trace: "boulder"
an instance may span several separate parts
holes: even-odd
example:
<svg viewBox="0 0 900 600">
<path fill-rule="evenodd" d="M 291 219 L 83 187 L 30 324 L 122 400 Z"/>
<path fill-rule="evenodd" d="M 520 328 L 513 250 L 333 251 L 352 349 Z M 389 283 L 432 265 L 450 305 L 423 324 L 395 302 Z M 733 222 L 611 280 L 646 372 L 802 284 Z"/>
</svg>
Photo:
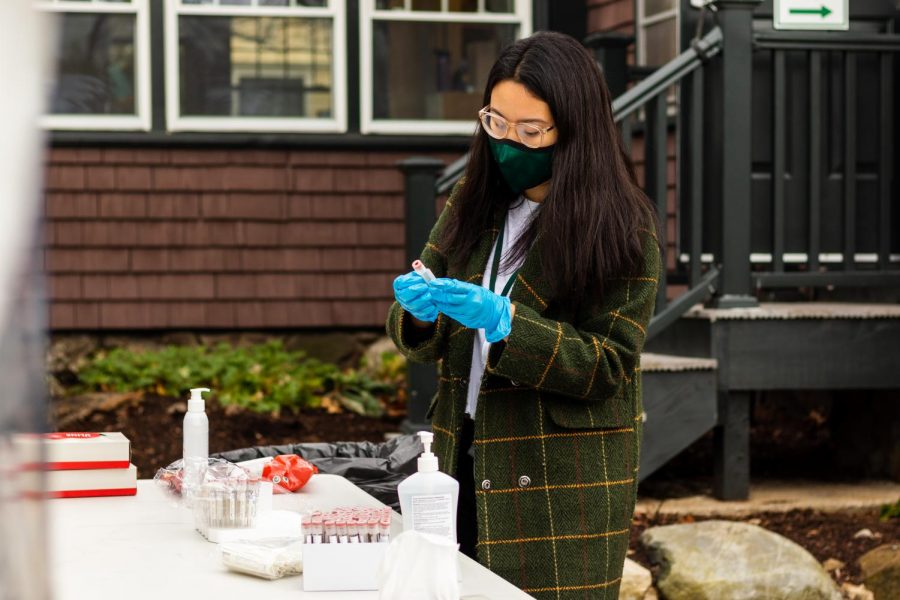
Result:
<svg viewBox="0 0 900 600">
<path fill-rule="evenodd" d="M 861 571 L 862 579 L 866 587 L 874 593 L 875 598 L 880 599 L 900 598 L 900 544 L 895 543 L 879 546 L 863 555 L 859 560 Z"/>
<path fill-rule="evenodd" d="M 660 565 L 657 587 L 666 600 L 748 600 L 762 598 L 769 600 L 840 600 L 841 596 L 835 583 L 814 557 L 794 542 L 758 526 L 745 523 L 713 520 L 703 522 L 650 528 L 642 534 L 641 539 L 654 563 Z"/>
<path fill-rule="evenodd" d="M 648 591 L 652 585 L 652 576 L 649 570 L 634 561 L 626 557 L 619 592 L 618 600 L 644 600 Z"/>
</svg>

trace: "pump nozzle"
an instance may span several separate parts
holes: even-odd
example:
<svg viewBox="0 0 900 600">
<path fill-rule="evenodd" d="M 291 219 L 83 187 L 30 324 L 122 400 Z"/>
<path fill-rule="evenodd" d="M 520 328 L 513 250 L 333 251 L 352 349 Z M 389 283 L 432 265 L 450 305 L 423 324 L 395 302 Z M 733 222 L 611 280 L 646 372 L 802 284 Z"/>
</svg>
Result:
<svg viewBox="0 0 900 600">
<path fill-rule="evenodd" d="M 188 412 L 203 412 L 205 409 L 205 403 L 202 394 L 204 392 L 210 392 L 210 388 L 193 388 L 190 390 L 191 394 L 188 404 Z"/>
<path fill-rule="evenodd" d="M 431 446 L 433 442 L 434 434 L 429 431 L 421 431 L 417 433 L 420 438 L 424 447 L 424 451 L 418 459 L 418 470 L 421 472 L 433 472 L 438 470 L 438 460 L 431 450 Z"/>
</svg>

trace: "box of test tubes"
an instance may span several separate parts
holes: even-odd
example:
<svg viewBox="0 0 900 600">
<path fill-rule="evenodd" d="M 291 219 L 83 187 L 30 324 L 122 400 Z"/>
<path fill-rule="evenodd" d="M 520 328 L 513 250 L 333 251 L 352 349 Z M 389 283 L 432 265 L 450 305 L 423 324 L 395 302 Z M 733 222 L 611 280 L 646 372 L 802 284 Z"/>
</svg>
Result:
<svg viewBox="0 0 900 600">
<path fill-rule="evenodd" d="M 304 591 L 357 591 L 378 589 L 377 578 L 378 568 L 385 555 L 392 532 L 391 508 L 340 507 L 328 512 L 314 511 L 302 519 L 303 541 L 303 587 Z"/>
<path fill-rule="evenodd" d="M 40 464 L 27 465 L 34 469 L 53 471 L 74 470 L 130 469 L 130 440 L 120 432 L 59 432 L 43 434 L 23 434 L 15 437 L 14 443 L 30 455 L 37 456 L 36 452 L 31 451 L 32 447 L 42 446 L 43 459 Z"/>
<path fill-rule="evenodd" d="M 59 470 L 46 472 L 44 480 L 44 495 L 49 498 L 75 498 L 121 496 L 132 496 L 137 494 L 137 469 L 133 464 L 124 469 Z"/>
</svg>

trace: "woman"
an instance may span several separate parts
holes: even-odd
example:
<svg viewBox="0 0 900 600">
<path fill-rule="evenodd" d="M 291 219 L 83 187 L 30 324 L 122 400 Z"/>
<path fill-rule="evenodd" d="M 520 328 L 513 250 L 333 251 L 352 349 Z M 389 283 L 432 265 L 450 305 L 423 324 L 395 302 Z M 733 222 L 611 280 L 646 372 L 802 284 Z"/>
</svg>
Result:
<svg viewBox="0 0 900 600">
<path fill-rule="evenodd" d="M 399 349 L 412 361 L 440 363 L 440 388 L 429 409 L 441 469 L 460 480 L 458 535 L 462 550 L 536 598 L 617 598 L 636 493 L 641 424 L 640 353 L 654 303 L 659 273 L 659 250 L 652 207 L 638 185 L 612 118 L 609 92 L 594 60 L 573 38 L 555 33 L 538 33 L 505 49 L 491 70 L 464 180 L 455 187 L 420 257 L 439 279 L 427 284 L 415 271 L 397 278 L 386 328 Z"/>
</svg>

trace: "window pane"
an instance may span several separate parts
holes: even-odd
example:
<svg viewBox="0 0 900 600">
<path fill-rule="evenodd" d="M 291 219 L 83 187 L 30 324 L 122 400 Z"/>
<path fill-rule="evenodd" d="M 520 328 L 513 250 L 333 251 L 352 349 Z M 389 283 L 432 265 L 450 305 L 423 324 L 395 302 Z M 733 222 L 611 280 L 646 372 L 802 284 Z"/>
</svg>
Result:
<svg viewBox="0 0 900 600">
<path fill-rule="evenodd" d="M 664 11 L 674 9 L 676 5 L 674 0 L 645 0 L 645 16 L 649 17 Z"/>
<path fill-rule="evenodd" d="M 135 114 L 134 31 L 135 15 L 69 13 L 59 15 L 59 31 L 61 38 L 55 71 L 55 85 L 50 106 L 52 114 Z"/>
<path fill-rule="evenodd" d="M 412 10 L 417 11 L 441 11 L 441 0 L 412 0 Z"/>
<path fill-rule="evenodd" d="M 403 22 L 375 21 L 373 31 L 374 80 L 373 117 L 379 119 L 476 120 L 488 74 L 502 47 L 516 40 L 517 25 Z"/>
<path fill-rule="evenodd" d="M 514 12 L 514 0 L 485 0 L 485 8 L 487 12 L 504 13 L 510 13 Z"/>
<path fill-rule="evenodd" d="M 676 19 L 673 17 L 646 27 L 644 31 L 646 53 L 645 64 L 652 66 L 661 66 L 673 59 L 677 55 L 676 42 Z"/>
<path fill-rule="evenodd" d="M 478 0 L 449 0 L 448 7 L 450 12 L 477 12 L 478 8 Z"/>
<path fill-rule="evenodd" d="M 180 21 L 180 86 L 181 114 L 185 116 L 240 116 L 329 118 L 332 114 L 332 20 L 317 18 L 181 16 Z"/>
<path fill-rule="evenodd" d="M 405 8 L 404 0 L 377 0 L 376 9 L 381 10 L 401 10 Z"/>
</svg>

